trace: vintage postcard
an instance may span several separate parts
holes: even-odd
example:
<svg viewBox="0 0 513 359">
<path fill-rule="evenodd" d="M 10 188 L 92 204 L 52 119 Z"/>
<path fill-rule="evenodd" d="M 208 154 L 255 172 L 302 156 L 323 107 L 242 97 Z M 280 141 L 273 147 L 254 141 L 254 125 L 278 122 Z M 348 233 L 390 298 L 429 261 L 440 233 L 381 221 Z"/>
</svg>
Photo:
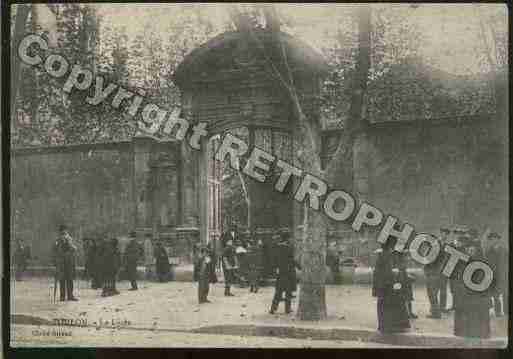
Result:
<svg viewBox="0 0 513 359">
<path fill-rule="evenodd" d="M 8 181 L 10 221 L 3 224 L 10 248 L 7 277 L 9 348 L 33 347 L 288 348 L 504 348 L 508 346 L 509 180 L 508 7 L 504 4 L 360 3 L 356 4 L 172 3 L 7 3 L 3 5 L 10 53 L 8 77 L 9 93 L 4 95 L 3 144 L 11 161 L 2 170 Z"/>
</svg>

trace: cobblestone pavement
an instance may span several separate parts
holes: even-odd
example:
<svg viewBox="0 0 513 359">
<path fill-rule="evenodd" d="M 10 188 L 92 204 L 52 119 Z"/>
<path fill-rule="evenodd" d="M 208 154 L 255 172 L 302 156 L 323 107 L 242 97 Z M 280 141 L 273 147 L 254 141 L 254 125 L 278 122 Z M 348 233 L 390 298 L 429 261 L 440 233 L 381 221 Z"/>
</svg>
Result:
<svg viewBox="0 0 513 359">
<path fill-rule="evenodd" d="M 54 326 L 14 325 L 11 334 L 11 347 L 49 346 L 56 347 L 92 347 L 164 347 L 168 348 L 179 347 L 202 347 L 206 348 L 215 347 L 268 348 L 357 348 L 390 347 L 390 345 L 357 341 L 300 339 L 269 337 L 204 334 L 177 332 L 156 332 L 144 330 L 112 329 L 78 328 L 62 328 L 57 330 L 61 333 L 66 332 L 72 336 L 60 336 L 52 335 L 52 330 L 56 330 Z"/>
<path fill-rule="evenodd" d="M 73 319 L 86 319 L 88 324 L 98 325 L 98 323 L 108 321 L 123 322 L 132 328 L 147 329 L 170 329 L 187 330 L 200 327 L 233 324 L 275 325 L 326 328 L 338 327 L 376 330 L 376 300 L 371 295 L 370 287 L 366 285 L 327 286 L 328 319 L 320 322 L 298 321 L 293 314 L 283 314 L 283 302 L 275 315 L 267 314 L 273 293 L 273 287 L 261 288 L 257 294 L 252 293 L 246 288 L 232 288 L 235 297 L 225 297 L 222 283 L 212 285 L 209 298 L 212 302 L 200 306 L 197 302 L 197 284 L 189 282 L 170 282 L 166 283 L 140 282 L 139 291 L 128 291 L 129 283 L 125 281 L 118 284 L 120 295 L 102 298 L 99 290 L 85 289 L 86 281 L 81 281 L 76 291 L 79 302 L 52 302 L 53 291 L 51 288 L 53 281 L 47 278 L 36 278 L 11 283 L 11 314 L 25 314 L 52 320 L 56 318 Z M 453 314 L 448 314 L 441 320 L 437 320 L 426 318 L 429 308 L 425 287 L 419 285 L 415 290 L 414 311 L 419 315 L 419 319 L 412 321 L 412 331 L 419 333 L 434 333 L 442 335 L 451 335 L 453 328 Z M 492 318 L 492 337 L 507 337 L 507 318 Z M 293 307 L 297 307 L 297 300 L 293 300 Z"/>
</svg>

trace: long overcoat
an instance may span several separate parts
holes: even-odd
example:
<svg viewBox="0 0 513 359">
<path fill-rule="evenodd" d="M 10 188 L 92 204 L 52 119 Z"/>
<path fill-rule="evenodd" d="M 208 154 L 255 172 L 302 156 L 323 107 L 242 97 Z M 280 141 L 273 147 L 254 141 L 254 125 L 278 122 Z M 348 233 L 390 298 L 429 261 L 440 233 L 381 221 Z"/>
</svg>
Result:
<svg viewBox="0 0 513 359">
<path fill-rule="evenodd" d="M 455 294 L 453 292 L 455 313 L 454 316 L 454 335 L 462 337 L 490 338 L 490 318 L 489 309 L 492 304 L 490 296 L 491 296 L 490 290 L 479 292 L 472 291 L 466 287 L 462 279 L 463 266 L 457 266 L 454 281 Z M 478 260 L 483 261 L 484 257 L 479 249 L 476 254 L 470 257 L 470 261 Z"/>
<path fill-rule="evenodd" d="M 130 278 L 135 278 L 137 273 L 137 264 L 139 260 L 143 255 L 143 248 L 135 240 L 131 240 L 128 244 L 125 250 L 124 261 L 127 276 Z"/>
<path fill-rule="evenodd" d="M 384 333 L 391 333 L 404 331 L 410 327 L 406 302 L 409 296 L 407 284 L 408 280 L 405 270 L 401 270 L 401 266 L 396 258 L 396 254 L 386 251 L 379 253 L 376 263 L 375 269 L 373 275 L 373 285 L 372 289 L 373 295 L 378 298 L 377 304 L 378 330 Z"/>
<path fill-rule="evenodd" d="M 276 286 L 278 290 L 282 290 L 287 292 L 292 292 L 296 290 L 297 282 L 296 272 L 296 268 L 300 269 L 299 265 L 296 261 L 294 257 L 294 252 L 293 247 L 289 244 L 278 244 L 278 252 L 280 260 L 277 264 L 278 273 L 276 281 Z"/>
<path fill-rule="evenodd" d="M 56 278 L 59 280 L 74 280 L 76 273 L 76 249 L 69 243 L 59 238 L 55 243 L 53 247 L 53 258 L 54 264 L 56 268 Z"/>
</svg>

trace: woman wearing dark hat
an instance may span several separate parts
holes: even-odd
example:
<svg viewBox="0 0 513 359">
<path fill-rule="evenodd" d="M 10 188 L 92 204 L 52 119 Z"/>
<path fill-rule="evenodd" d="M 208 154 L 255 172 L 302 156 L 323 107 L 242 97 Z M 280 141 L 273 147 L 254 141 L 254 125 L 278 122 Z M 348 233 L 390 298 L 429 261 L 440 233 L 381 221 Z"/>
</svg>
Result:
<svg viewBox="0 0 513 359">
<path fill-rule="evenodd" d="M 167 252 L 163 245 L 161 241 L 157 241 L 154 255 L 156 259 L 156 271 L 157 277 L 159 282 L 164 282 L 168 280 L 170 269 L 170 264 Z"/>
<path fill-rule="evenodd" d="M 455 301 L 454 330 L 454 335 L 462 337 L 490 338 L 490 320 L 489 309 L 491 305 L 490 295 L 488 291 L 482 292 L 476 292 L 466 288 L 462 278 L 463 266 L 459 265 L 460 269 L 457 272 L 457 276 L 455 284 Z M 465 241 L 462 248 L 465 253 L 469 255 L 469 261 L 483 261 L 484 257 L 482 251 L 479 241 L 471 241 L 468 235 L 461 239 Z"/>
<path fill-rule="evenodd" d="M 407 331 L 410 327 L 409 317 L 407 307 L 407 300 L 408 296 L 407 289 L 407 276 L 405 271 L 400 270 L 403 259 L 403 254 L 393 251 L 395 241 L 389 239 L 386 243 L 382 245 L 382 251 L 379 252 L 373 276 L 373 295 L 377 297 L 378 331 L 385 334 L 401 332 Z"/>
</svg>

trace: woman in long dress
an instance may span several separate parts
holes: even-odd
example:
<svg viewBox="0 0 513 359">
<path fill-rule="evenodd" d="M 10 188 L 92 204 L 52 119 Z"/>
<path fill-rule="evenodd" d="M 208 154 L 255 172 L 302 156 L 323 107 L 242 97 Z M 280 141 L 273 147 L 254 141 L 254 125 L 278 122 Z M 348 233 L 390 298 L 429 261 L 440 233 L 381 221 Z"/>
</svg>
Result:
<svg viewBox="0 0 513 359">
<path fill-rule="evenodd" d="M 475 292 L 465 287 L 462 278 L 462 267 L 458 266 L 456 271 L 454 301 L 455 310 L 454 321 L 454 335 L 462 337 L 483 338 L 490 338 L 490 317 L 489 310 L 492 304 L 489 291 L 479 292 Z M 464 250 L 470 257 L 468 262 L 478 260 L 483 261 L 484 257 L 479 241 L 471 241 L 467 238 L 461 238 L 466 242 L 463 247 Z"/>
<path fill-rule="evenodd" d="M 403 255 L 392 250 L 393 246 L 393 241 L 389 240 L 382 248 L 378 255 L 373 277 L 373 296 L 377 296 L 378 331 L 384 334 L 403 332 L 407 331 L 410 327 L 409 317 L 407 307 L 407 280 L 405 272 L 400 270 L 403 259 Z"/>
</svg>

